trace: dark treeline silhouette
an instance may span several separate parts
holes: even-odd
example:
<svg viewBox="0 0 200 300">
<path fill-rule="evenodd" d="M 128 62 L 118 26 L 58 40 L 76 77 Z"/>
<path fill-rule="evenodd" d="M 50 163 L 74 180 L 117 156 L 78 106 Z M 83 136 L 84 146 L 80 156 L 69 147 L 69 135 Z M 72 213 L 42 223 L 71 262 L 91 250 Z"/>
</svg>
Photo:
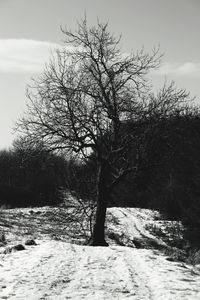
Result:
<svg viewBox="0 0 200 300">
<path fill-rule="evenodd" d="M 185 111 L 175 112 L 169 116 L 162 117 L 158 120 L 156 115 L 139 122 L 124 122 L 121 127 L 121 137 L 126 130 L 126 135 L 132 137 L 126 157 L 134 171 L 126 175 L 114 188 L 108 206 L 120 206 L 139 207 L 156 209 L 162 212 L 170 219 L 182 220 L 188 229 L 200 228 L 200 115 L 197 109 L 186 109 Z M 94 151 L 84 162 L 74 159 L 67 159 L 50 152 L 42 146 L 32 147 L 25 147 L 17 140 L 11 150 L 0 150 L 0 204 L 9 207 L 19 207 L 53 205 L 60 203 L 63 199 L 62 190 L 69 190 L 76 196 L 84 200 L 95 200 L 98 168 Z M 197 231 L 192 230 L 195 235 L 191 236 L 191 231 L 186 232 L 196 242 L 198 238 Z M 116 161 L 116 167 L 120 169 L 120 157 Z M 103 138 L 108 138 L 109 132 Z"/>
<path fill-rule="evenodd" d="M 145 133 L 149 141 L 143 140 L 141 147 L 141 155 L 137 170 L 135 177 L 129 176 L 118 188 L 119 199 L 122 188 L 127 191 L 124 200 L 125 205 L 130 205 L 148 207 L 161 210 L 171 218 L 181 218 L 190 222 L 199 222 L 200 212 L 200 187 L 199 183 L 200 163 L 200 115 L 194 111 L 190 111 L 180 115 L 179 114 L 170 116 L 170 118 L 161 118 L 159 122 L 151 123 L 155 130 L 151 130 L 150 134 Z M 142 132 L 146 131 L 147 126 L 144 122 L 141 126 Z"/>
<path fill-rule="evenodd" d="M 64 158 L 51 153 L 41 146 L 31 147 L 23 147 L 19 141 L 16 141 L 12 149 L 8 150 L 0 150 L 0 205 L 7 207 L 24 207 L 33 206 L 54 205 L 61 201 L 62 195 L 59 190 L 66 185 L 65 174 L 66 166 Z"/>
<path fill-rule="evenodd" d="M 163 117 L 157 120 L 155 115 L 151 121 L 151 129 L 148 120 L 141 122 L 128 122 L 124 123 L 121 130 L 123 136 L 123 131 L 129 132 L 130 137 L 134 135 L 127 156 L 131 167 L 135 166 L 134 171 L 123 178 L 115 187 L 112 193 L 108 206 L 125 206 L 150 208 L 159 210 L 171 219 L 181 219 L 186 223 L 200 225 L 200 125 L 200 115 L 198 110 L 191 109 L 186 110 L 182 113 L 177 112 L 167 117 Z M 74 168 L 73 176 L 70 176 L 72 189 L 75 190 L 77 195 L 84 198 L 94 198 L 95 176 L 97 169 L 95 165 L 95 154 L 93 153 L 88 160 L 88 164 L 80 164 L 75 167 L 75 162 L 71 167 L 71 171 Z M 120 168 L 120 159 L 115 161 Z"/>
<path fill-rule="evenodd" d="M 198 111 L 190 110 L 183 113 L 179 113 L 153 121 L 151 119 L 151 129 L 149 129 L 149 123 L 144 121 L 136 123 L 130 122 L 123 124 L 121 131 L 128 131 L 130 135 L 134 135 L 127 156 L 131 166 L 135 166 L 135 171 L 124 177 L 113 191 L 109 206 L 134 206 L 158 209 L 163 212 L 169 217 L 174 219 L 181 218 L 188 223 L 200 223 L 200 116 Z M 1 205 L 6 205 L 14 207 L 34 205 L 38 206 L 55 204 L 62 200 L 61 188 L 66 188 L 74 192 L 78 197 L 91 200 L 96 198 L 96 179 L 97 167 L 94 153 L 91 154 L 87 161 L 83 163 L 74 159 L 67 160 L 60 156 L 51 153 L 41 146 L 30 148 L 23 147 L 15 143 L 12 150 L 0 150 L 0 197 Z"/>
<path fill-rule="evenodd" d="M 159 210 L 167 218 L 173 220 L 181 220 L 185 226 L 184 237 L 189 243 L 195 247 L 199 247 L 200 236 L 199 232 L 200 224 L 200 122 L 200 116 L 198 108 L 190 108 L 180 112 L 175 111 L 169 116 L 162 117 L 158 120 L 156 115 L 149 119 L 138 122 L 125 122 L 121 128 L 121 136 L 125 130 L 130 137 L 135 136 L 131 141 L 129 150 L 126 154 L 131 167 L 135 166 L 134 171 L 126 175 L 115 187 L 112 192 L 108 206 L 114 206 L 141 207 Z M 78 169 L 73 162 L 74 173 L 71 177 L 71 185 L 77 196 L 94 199 L 97 167 L 95 164 L 95 154 L 93 153 L 88 160 L 88 164 L 79 164 Z M 120 168 L 120 158 L 116 161 L 117 167 Z"/>
</svg>

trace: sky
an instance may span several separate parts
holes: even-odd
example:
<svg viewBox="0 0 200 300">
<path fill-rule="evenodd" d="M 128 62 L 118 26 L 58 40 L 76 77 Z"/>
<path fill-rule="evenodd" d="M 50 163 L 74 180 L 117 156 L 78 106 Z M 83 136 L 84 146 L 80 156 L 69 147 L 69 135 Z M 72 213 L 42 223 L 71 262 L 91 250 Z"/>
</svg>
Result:
<svg viewBox="0 0 200 300">
<path fill-rule="evenodd" d="M 17 133 L 13 134 L 14 124 L 18 117 L 22 115 L 27 102 L 26 93 L 26 86 L 31 83 L 31 78 L 36 78 L 41 74 L 44 67 L 54 49 L 64 44 L 64 36 L 59 28 L 63 27 L 75 29 L 79 20 L 86 15 L 89 24 L 94 25 L 98 19 L 103 22 L 108 22 L 110 30 L 117 36 L 122 35 L 121 45 L 124 52 L 136 51 L 144 47 L 147 52 L 159 46 L 160 52 L 164 54 L 160 69 L 151 74 L 151 79 L 156 88 L 160 87 L 166 81 L 175 80 L 177 88 L 184 88 L 191 93 L 191 96 L 196 96 L 196 101 L 200 103 L 200 40 L 199 36 L 200 20 L 200 0 L 99 0 L 0 0 L 0 149 L 10 147 Z"/>
</svg>

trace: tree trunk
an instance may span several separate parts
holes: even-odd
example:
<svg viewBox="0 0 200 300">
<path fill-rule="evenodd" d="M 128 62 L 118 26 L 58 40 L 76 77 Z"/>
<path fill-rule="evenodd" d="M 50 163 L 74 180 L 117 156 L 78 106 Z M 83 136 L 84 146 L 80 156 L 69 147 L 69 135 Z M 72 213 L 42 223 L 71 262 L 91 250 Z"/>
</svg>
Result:
<svg viewBox="0 0 200 300">
<path fill-rule="evenodd" d="M 97 205 L 96 218 L 91 239 L 89 243 L 89 245 L 94 246 L 108 246 L 108 244 L 105 240 L 105 224 L 106 212 L 109 195 L 108 188 L 107 189 L 109 174 L 109 165 L 107 161 L 101 161 L 100 163 L 97 184 L 98 193 L 97 196 Z"/>
</svg>

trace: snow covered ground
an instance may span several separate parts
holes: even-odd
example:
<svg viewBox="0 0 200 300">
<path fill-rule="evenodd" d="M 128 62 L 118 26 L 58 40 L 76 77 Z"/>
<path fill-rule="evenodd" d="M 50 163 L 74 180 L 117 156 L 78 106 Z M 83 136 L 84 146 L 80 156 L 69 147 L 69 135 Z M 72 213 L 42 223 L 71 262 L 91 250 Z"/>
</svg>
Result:
<svg viewBox="0 0 200 300">
<path fill-rule="evenodd" d="M 40 233 L 37 240 L 38 246 L 26 246 L 26 251 L 19 251 L 5 254 L 1 250 L 0 259 L 0 299 L 22 299 L 26 300 L 59 299 L 132 299 L 142 300 L 149 299 L 154 300 L 200 299 L 200 274 L 197 268 L 195 269 L 183 263 L 168 261 L 163 253 L 158 250 L 153 249 L 136 248 L 134 242 L 134 238 L 141 239 L 155 240 L 155 243 L 164 247 L 165 243 L 151 235 L 146 229 L 145 225 L 154 221 L 155 213 L 149 210 L 122 208 L 109 208 L 108 213 L 107 232 L 113 234 L 108 234 L 109 238 L 110 247 L 91 247 L 74 244 L 60 240 L 55 240 L 49 235 Z M 129 242 L 130 247 L 118 246 L 115 240 L 115 233 L 124 243 Z M 21 213 L 28 216 L 28 210 L 22 210 Z M 47 225 L 44 221 L 44 224 L 48 229 L 51 224 Z M 25 237 L 22 235 L 21 243 Z M 38 214 L 38 219 L 43 217 Z M 10 243 L 13 242 L 10 236 Z M 34 218 L 31 214 L 29 218 Z"/>
</svg>

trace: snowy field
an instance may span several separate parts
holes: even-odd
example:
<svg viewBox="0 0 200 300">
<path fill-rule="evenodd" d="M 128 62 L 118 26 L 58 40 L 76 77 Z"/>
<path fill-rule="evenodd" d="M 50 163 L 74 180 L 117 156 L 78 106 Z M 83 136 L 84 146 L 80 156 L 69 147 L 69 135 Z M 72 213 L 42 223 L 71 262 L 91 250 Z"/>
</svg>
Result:
<svg viewBox="0 0 200 300">
<path fill-rule="evenodd" d="M 57 209 L 45 208 L 43 209 L 26 209 L 1 211 L 0 218 L 0 229 L 6 233 L 7 245 L 0 248 L 0 299 L 22 299 L 27 300 L 56 299 L 120 299 L 157 300 L 200 299 L 200 275 L 199 266 L 193 267 L 182 262 L 167 261 L 167 257 L 160 249 L 168 246 L 163 241 L 150 234 L 146 225 L 158 222 L 158 214 L 149 210 L 124 208 L 108 208 L 107 234 L 110 247 L 90 247 L 71 243 L 69 231 L 73 232 L 73 228 L 67 227 L 63 220 L 60 224 L 57 210 L 57 220 L 51 212 Z M 34 246 L 25 246 L 26 250 L 13 252 L 5 254 L 5 249 L 17 243 L 23 243 L 28 238 L 34 238 L 38 244 Z M 63 219 L 64 210 L 60 210 Z"/>
</svg>

